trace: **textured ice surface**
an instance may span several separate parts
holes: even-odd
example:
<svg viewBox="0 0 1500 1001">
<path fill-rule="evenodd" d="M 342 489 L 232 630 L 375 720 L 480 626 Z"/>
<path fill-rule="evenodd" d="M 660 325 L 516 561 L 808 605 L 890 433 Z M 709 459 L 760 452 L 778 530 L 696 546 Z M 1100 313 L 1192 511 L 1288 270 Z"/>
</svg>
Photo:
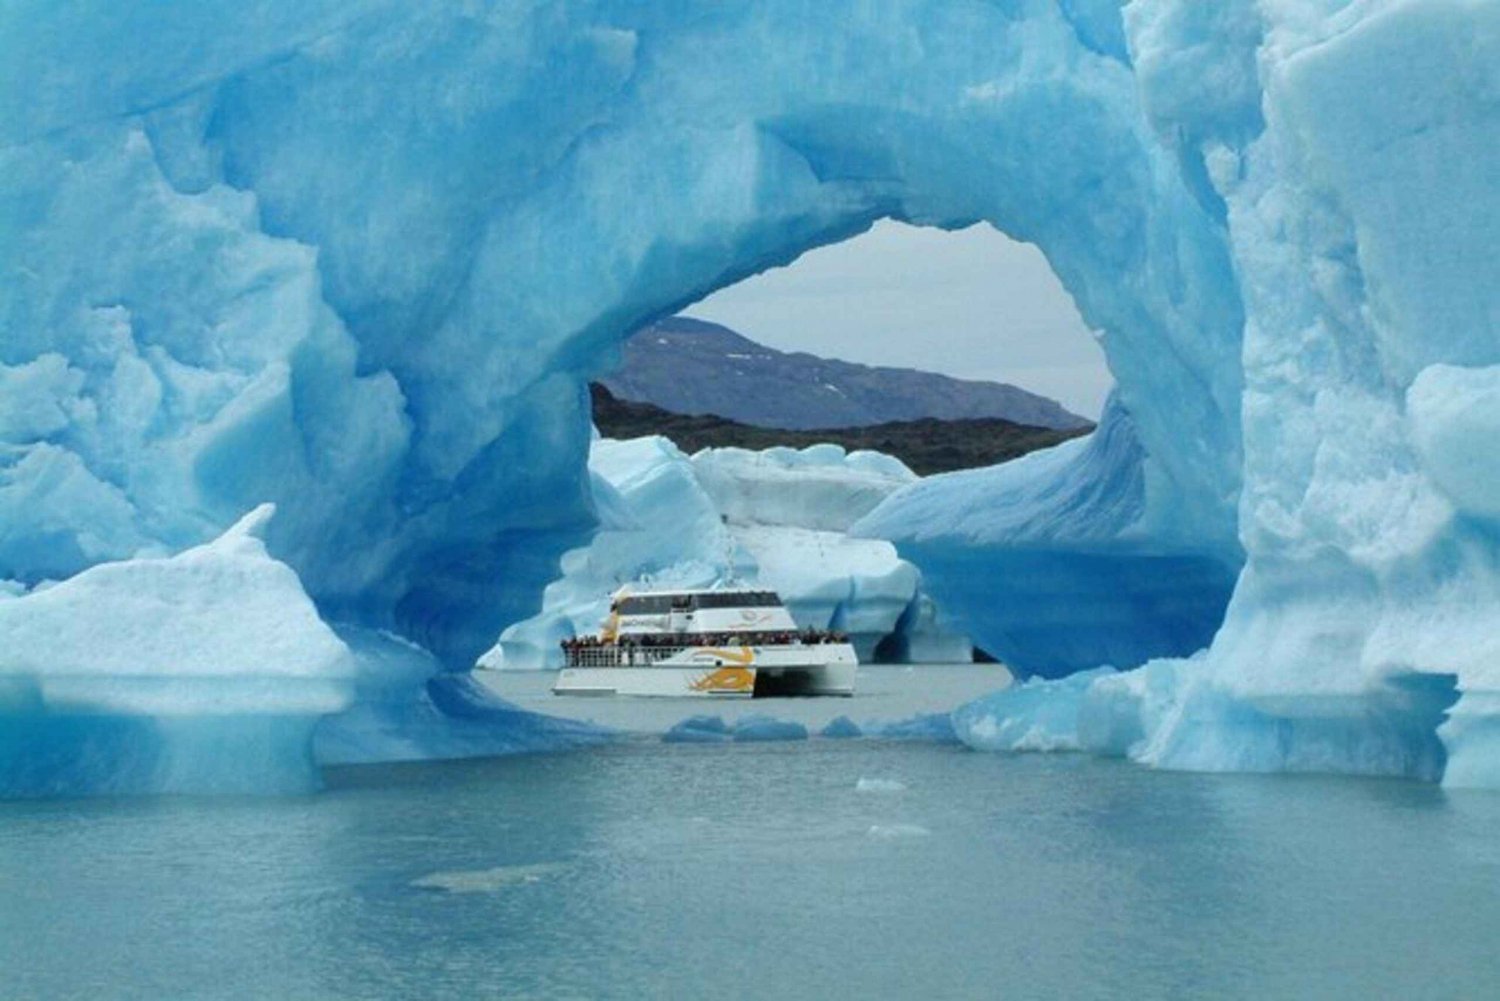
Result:
<svg viewBox="0 0 1500 1001">
<path fill-rule="evenodd" d="M 999 466 L 929 477 L 894 496 L 856 526 L 855 533 L 891 538 L 903 554 L 923 568 L 929 589 L 942 607 L 971 631 L 976 644 L 1023 675 L 1058 676 L 1104 664 L 1135 666 L 1154 656 L 1191 653 L 1207 645 L 1221 623 L 1241 557 L 1236 547 L 1168 540 L 1146 526 L 1151 515 L 1141 447 L 1133 422 L 1115 400 L 1107 407 L 1098 433 Z"/>
<path fill-rule="evenodd" d="M 731 731 L 732 739 L 737 742 L 758 742 L 800 740 L 808 739 L 808 728 L 799 722 L 779 719 L 763 714 L 748 714 L 737 718 Z"/>
<path fill-rule="evenodd" d="M 948 711 L 933 713 L 925 713 L 894 720 L 866 720 L 859 725 L 863 736 L 886 740 L 908 740 L 937 743 L 957 743 L 958 738 Z"/>
<path fill-rule="evenodd" d="M 1108 671 L 1080 672 L 1059 680 L 1036 679 L 1018 684 L 996 694 L 961 707 L 952 714 L 953 730 L 965 744 L 980 750 L 1027 751 L 1083 750 L 1079 732 L 1080 703 L 1095 679 Z"/>
<path fill-rule="evenodd" d="M 820 736 L 831 739 L 851 739 L 863 736 L 863 731 L 848 715 L 840 715 L 827 723 L 819 732 Z"/>
<path fill-rule="evenodd" d="M 569 552 L 562 559 L 563 576 L 548 586 L 540 614 L 509 627 L 479 665 L 496 669 L 536 669 L 561 665 L 560 639 L 597 631 L 607 615 L 609 597 L 623 585 L 702 587 L 729 580 L 776 589 L 800 626 L 848 631 L 863 661 L 872 659 L 878 646 L 889 659 L 967 661 L 971 653 L 968 639 L 941 624 L 931 599 L 919 590 L 920 573 L 886 541 L 849 538 L 845 529 L 892 492 L 916 478 L 899 460 L 874 452 L 847 453 L 837 445 L 820 445 L 801 450 L 706 449 L 689 458 L 664 437 L 594 441 L 589 456 L 601 526 L 589 545 Z"/>
<path fill-rule="evenodd" d="M 1472 0 L 1340 3 L 1317 0 L 1020 0 L 995 4 L 736 1 L 710 5 L 387 3 L 84 5 L 17 0 L 2 15 L 0 69 L 0 578 L 32 587 L 106 561 L 172 553 L 214 539 L 255 504 L 278 502 L 269 551 L 296 571 L 324 617 L 397 632 L 463 668 L 506 626 L 534 614 L 559 557 L 592 529 L 583 380 L 606 369 L 620 336 L 723 285 L 890 217 L 951 228 L 983 220 L 1041 248 L 1101 339 L 1120 392 L 1096 439 L 1019 466 L 918 486 L 867 522 L 927 559 L 934 594 L 1025 671 L 1051 675 L 1105 661 L 1122 668 L 1203 643 L 1225 609 L 1207 654 L 1179 671 L 1182 711 L 1163 713 L 1142 760 L 1210 768 L 1279 760 L 1431 773 L 1430 742 L 1440 739 L 1450 781 L 1493 781 L 1500 573 L 1491 382 L 1500 357 L 1493 251 L 1500 222 L 1492 155 L 1499 144 L 1500 5 Z M 1025 622 L 1006 604 L 1041 595 Z"/>
<path fill-rule="evenodd" d="M 318 786 L 317 766 L 556 750 L 605 741 L 609 732 L 591 725 L 541 716 L 506 704 L 464 674 L 445 672 L 431 655 L 407 641 L 351 627 L 337 633 L 322 621 L 290 568 L 268 556 L 263 540 L 275 509 L 263 504 L 214 541 L 171 556 L 102 563 L 62 582 L 0 603 L 0 795 L 163 792 L 250 793 L 301 791 Z"/>
<path fill-rule="evenodd" d="M 267 504 L 248 514 L 220 538 L 169 558 L 147 558 L 100 564 L 62 583 L 0 603 L 0 794 L 167 791 L 224 792 L 306 788 L 315 782 L 310 735 L 320 716 L 347 707 L 353 699 L 355 664 L 349 648 L 322 622 L 291 569 L 268 556 L 261 538 L 274 510 Z"/>
<path fill-rule="evenodd" d="M 722 743 L 731 740 L 730 728 L 720 716 L 699 715 L 687 718 L 674 725 L 663 734 L 662 741 L 669 743 Z"/>
<path fill-rule="evenodd" d="M 1385 691 L 1348 696 L 1288 695 L 1273 701 L 1236 698 L 1213 673 L 1205 655 L 1195 659 L 1154 661 L 1125 674 L 1102 669 L 1053 680 L 1036 679 L 965 705 L 951 715 L 961 741 L 980 750 L 1023 751 L 1086 751 L 1109 756 L 1127 756 L 1142 763 L 1208 771 L 1335 771 L 1374 775 L 1396 775 L 1432 780 L 1442 778 L 1450 750 L 1439 737 L 1439 726 L 1454 698 L 1451 682 L 1438 677 L 1418 676 L 1391 683 Z M 1490 775 L 1451 774 L 1459 784 L 1493 784 Z"/>
</svg>

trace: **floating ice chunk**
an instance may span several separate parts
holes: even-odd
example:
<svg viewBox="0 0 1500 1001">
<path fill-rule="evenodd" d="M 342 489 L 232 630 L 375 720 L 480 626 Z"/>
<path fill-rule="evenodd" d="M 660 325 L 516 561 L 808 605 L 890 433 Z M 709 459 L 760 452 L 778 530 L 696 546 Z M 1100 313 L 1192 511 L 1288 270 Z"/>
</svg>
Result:
<svg viewBox="0 0 1500 1001">
<path fill-rule="evenodd" d="M 902 782 L 893 779 L 860 777 L 856 782 L 856 791 L 867 793 L 893 793 L 903 791 L 907 788 Z"/>
<path fill-rule="evenodd" d="M 750 714 L 741 717 L 734 722 L 732 733 L 735 742 L 761 742 L 805 740 L 808 736 L 808 730 L 803 724 L 793 721 L 782 720 L 762 714 Z"/>
<path fill-rule="evenodd" d="M 921 825 L 906 823 L 895 823 L 893 824 L 875 824 L 870 826 L 867 832 L 869 837 L 881 840 L 893 840 L 924 837 L 929 836 L 932 832 L 927 828 Z"/>
<path fill-rule="evenodd" d="M 676 726 L 712 733 L 728 734 L 730 726 L 725 722 L 722 716 L 714 715 L 696 715 L 684 719 Z"/>
<path fill-rule="evenodd" d="M 700 715 L 687 718 L 674 725 L 661 737 L 664 743 L 722 743 L 731 739 L 730 729 L 721 716 Z"/>
<path fill-rule="evenodd" d="M 863 736 L 863 731 L 848 715 L 840 715 L 827 723 L 820 732 L 821 737 L 833 739 L 851 739 Z"/>
<path fill-rule="evenodd" d="M 865 736 L 889 740 L 905 740 L 941 743 L 957 743 L 958 739 L 949 712 L 920 714 L 902 719 L 887 721 L 867 721 L 861 726 Z"/>
<path fill-rule="evenodd" d="M 494 893 L 515 886 L 539 882 L 565 869 L 561 863 L 536 863 L 521 865 L 508 865 L 476 870 L 455 870 L 435 872 L 413 880 L 410 885 L 416 888 L 438 890 L 453 894 Z"/>
</svg>

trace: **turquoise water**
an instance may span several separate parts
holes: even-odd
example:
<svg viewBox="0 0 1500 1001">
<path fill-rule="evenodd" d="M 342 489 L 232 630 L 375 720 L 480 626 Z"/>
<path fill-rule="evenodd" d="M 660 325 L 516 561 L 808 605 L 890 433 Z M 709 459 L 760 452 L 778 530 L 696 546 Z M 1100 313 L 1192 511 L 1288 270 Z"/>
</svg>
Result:
<svg viewBox="0 0 1500 1001">
<path fill-rule="evenodd" d="M 554 756 L 339 771 L 321 796 L 275 799 L 0 803 L 0 968 L 5 998 L 456 997 L 1500 997 L 1500 797 L 1392 781 L 1168 774 L 1077 756 L 996 756 L 931 745 L 820 741 L 781 745 L 670 746 L 643 739 L 595 751 Z"/>
</svg>

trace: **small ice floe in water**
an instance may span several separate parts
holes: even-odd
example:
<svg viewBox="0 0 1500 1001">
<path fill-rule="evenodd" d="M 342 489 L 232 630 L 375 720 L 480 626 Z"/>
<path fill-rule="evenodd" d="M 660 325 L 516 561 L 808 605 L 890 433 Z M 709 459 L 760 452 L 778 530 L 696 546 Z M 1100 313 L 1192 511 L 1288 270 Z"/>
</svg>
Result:
<svg viewBox="0 0 1500 1001">
<path fill-rule="evenodd" d="M 836 739 L 848 739 L 861 737 L 863 733 L 862 728 L 846 715 L 840 715 L 826 724 L 820 732 L 821 737 Z"/>
<path fill-rule="evenodd" d="M 902 782 L 893 779 L 860 777 L 856 782 L 856 791 L 870 793 L 891 793 L 903 791 L 907 788 Z"/>
<path fill-rule="evenodd" d="M 808 738 L 808 730 L 803 724 L 759 714 L 751 714 L 739 718 L 735 723 L 733 730 L 733 740 L 740 742 L 752 742 L 802 740 Z"/>
<path fill-rule="evenodd" d="M 900 823 L 896 824 L 877 824 L 871 825 L 867 833 L 869 837 L 885 840 L 927 836 L 931 834 L 930 830 L 920 825 Z"/>
<path fill-rule="evenodd" d="M 470 893 L 492 893 L 514 886 L 538 882 L 564 868 L 561 863 L 539 863 L 521 865 L 501 866 L 478 870 L 458 870 L 434 872 L 412 881 L 410 885 L 415 888 L 437 890 L 455 894 Z"/>
<path fill-rule="evenodd" d="M 729 727 L 721 716 L 697 715 L 682 720 L 666 732 L 662 738 L 663 742 L 672 743 L 718 743 L 730 740 Z"/>
</svg>

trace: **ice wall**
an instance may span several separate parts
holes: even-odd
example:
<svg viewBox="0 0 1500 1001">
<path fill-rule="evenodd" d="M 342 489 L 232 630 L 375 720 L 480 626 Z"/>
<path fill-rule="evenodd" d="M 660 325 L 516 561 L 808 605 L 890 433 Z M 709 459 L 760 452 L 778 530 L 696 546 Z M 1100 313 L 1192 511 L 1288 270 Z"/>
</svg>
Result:
<svg viewBox="0 0 1500 1001">
<path fill-rule="evenodd" d="M 1102 574 L 1131 600 L 1099 603 L 1102 624 L 1067 607 L 1052 634 L 1096 639 L 1101 660 L 1178 653 L 1208 628 L 1228 574 L 1244 563 L 1212 647 L 1182 675 L 1202 694 L 1156 716 L 1143 760 L 1210 768 L 1245 765 L 1231 750 L 1254 737 L 1282 757 L 1340 767 L 1335 751 L 1297 754 L 1333 733 L 1401 743 L 1439 721 L 1448 781 L 1497 782 L 1493 623 L 1500 620 L 1500 534 L 1493 507 L 1498 291 L 1493 276 L 1500 6 L 1485 0 L 1075 0 L 663 3 L 198 3 L 189 8 L 12 0 L 0 21 L 0 576 L 32 585 L 100 562 L 207 543 L 256 503 L 279 503 L 269 550 L 295 568 L 323 615 L 399 632 L 462 667 L 506 625 L 534 612 L 559 555 L 591 530 L 582 380 L 605 369 L 622 334 L 732 281 L 891 216 L 946 227 L 982 220 L 1040 246 L 1102 340 L 1120 395 L 1097 439 L 1013 471 L 952 478 L 878 516 L 883 531 L 921 548 L 983 634 L 1001 637 L 1022 661 L 1049 645 L 973 597 L 1005 565 L 1077 607 Z M 1202 582 L 1165 588 L 1159 613 L 1141 590 L 1157 560 Z M 1090 659 L 1077 648 L 1032 669 L 1054 674 Z M 935 529 L 948 487 L 962 533 Z M 985 498 L 1009 497 L 1037 517 L 1014 519 Z"/>
<path fill-rule="evenodd" d="M 1133 674 L 1047 686 L 994 698 L 966 712 L 976 746 L 1010 747 L 1009 734 L 1029 732 L 1048 696 L 1081 707 L 1068 743 L 1163 766 L 1207 769 L 1330 770 L 1444 779 L 1450 785 L 1500 785 L 1495 623 L 1500 622 L 1500 528 L 1493 499 L 1500 482 L 1496 363 L 1500 356 L 1500 307 L 1491 253 L 1500 225 L 1494 149 L 1500 148 L 1500 6 L 1469 2 L 1203 5 L 1138 1 L 1125 8 L 1127 33 L 1146 112 L 1208 212 L 1223 217 L 1246 307 L 1242 425 L 1245 464 L 1237 517 L 1246 562 L 1212 646 L 1191 661 L 1155 660 Z M 923 546 L 931 509 L 960 509 L 973 498 L 957 484 L 934 481 L 930 496 L 895 497 L 873 520 Z M 991 547 L 1024 539 L 980 515 Z M 1032 479 L 1015 468 L 993 473 L 997 480 Z"/>
</svg>

